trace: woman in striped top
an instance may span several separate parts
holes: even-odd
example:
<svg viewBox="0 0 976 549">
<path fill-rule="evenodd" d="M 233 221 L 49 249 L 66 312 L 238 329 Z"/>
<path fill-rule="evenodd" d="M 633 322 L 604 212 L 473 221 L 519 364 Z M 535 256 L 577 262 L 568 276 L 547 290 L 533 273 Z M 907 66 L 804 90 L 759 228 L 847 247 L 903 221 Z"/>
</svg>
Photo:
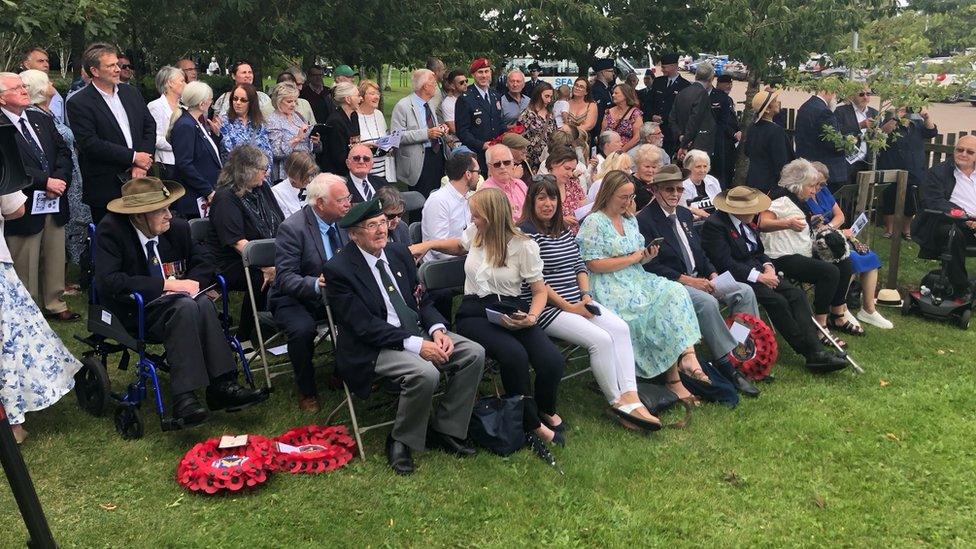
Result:
<svg viewBox="0 0 976 549">
<path fill-rule="evenodd" d="M 594 301 L 590 295 L 588 272 L 581 256 L 573 234 L 566 226 L 562 214 L 562 199 L 560 189 L 553 175 L 546 175 L 529 187 L 523 209 L 523 216 L 519 228 L 535 240 L 539 247 L 547 293 L 547 305 L 538 316 L 538 325 L 550 336 L 586 347 L 590 355 L 590 364 L 600 388 L 611 405 L 611 409 L 625 426 L 656 430 L 661 427 L 661 422 L 641 404 L 637 391 L 634 353 L 628 325 L 612 311 Z M 528 300 L 532 294 L 528 285 L 522 284 L 522 298 Z"/>
</svg>

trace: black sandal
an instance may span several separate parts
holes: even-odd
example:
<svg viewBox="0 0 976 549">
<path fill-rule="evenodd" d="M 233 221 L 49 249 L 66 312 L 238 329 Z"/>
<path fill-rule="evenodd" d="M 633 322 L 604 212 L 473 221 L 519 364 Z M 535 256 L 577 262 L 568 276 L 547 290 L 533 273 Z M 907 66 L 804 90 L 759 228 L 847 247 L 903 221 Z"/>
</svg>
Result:
<svg viewBox="0 0 976 549">
<path fill-rule="evenodd" d="M 840 314 L 830 313 L 828 326 L 833 329 L 837 329 L 837 330 L 850 335 L 859 336 L 865 335 L 864 328 L 849 321 L 844 314 Z M 843 320 L 842 325 L 836 322 L 838 319 Z"/>
<path fill-rule="evenodd" d="M 847 346 L 847 343 L 841 339 L 833 335 L 829 336 L 821 332 L 819 335 L 819 342 L 823 345 L 827 347 L 834 348 L 834 345 L 831 341 L 830 337 L 833 337 L 834 342 L 842 349 L 846 350 Z M 823 327 L 825 331 L 828 328 Z"/>
</svg>

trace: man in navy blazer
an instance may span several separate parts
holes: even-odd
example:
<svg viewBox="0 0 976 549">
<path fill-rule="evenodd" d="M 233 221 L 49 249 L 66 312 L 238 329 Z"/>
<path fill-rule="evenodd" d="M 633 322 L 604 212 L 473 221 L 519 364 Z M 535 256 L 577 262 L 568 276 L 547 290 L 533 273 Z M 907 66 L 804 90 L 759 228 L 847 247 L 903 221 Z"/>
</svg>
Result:
<svg viewBox="0 0 976 549">
<path fill-rule="evenodd" d="M 848 164 L 845 152 L 823 136 L 827 127 L 842 133 L 842 128 L 834 111 L 835 101 L 835 94 L 827 91 L 820 91 L 808 99 L 797 111 L 794 137 L 796 156 L 813 162 L 818 161 L 826 165 L 829 171 L 828 186 L 833 193 L 848 180 Z"/>
<path fill-rule="evenodd" d="M 176 179 L 183 184 L 188 192 L 174 206 L 175 210 L 184 217 L 190 218 L 199 216 L 198 198 L 208 198 L 212 194 L 222 167 L 217 144 L 211 135 L 208 123 L 194 117 L 193 112 L 205 116 L 208 107 L 212 100 L 212 91 L 208 85 L 202 82 L 190 82 L 184 89 L 182 96 L 186 108 L 177 119 L 170 131 L 169 141 L 173 149 Z"/>
<path fill-rule="evenodd" d="M 702 247 L 716 269 L 730 272 L 737 281 L 749 283 L 758 301 L 766 310 L 773 325 L 794 351 L 806 358 L 806 367 L 812 371 L 822 373 L 838 370 L 847 367 L 846 359 L 824 349 L 818 338 L 818 330 L 813 319 L 813 314 L 804 291 L 778 276 L 771 259 L 766 255 L 754 221 L 759 212 L 767 210 L 771 202 L 768 196 L 756 189 L 740 186 L 718 194 L 714 200 L 716 210 L 702 225 Z"/>
<path fill-rule="evenodd" d="M 397 415 L 392 432 L 387 439 L 386 450 L 389 464 L 398 475 L 411 474 L 414 469 L 411 451 L 431 446 L 462 456 L 474 454 L 474 448 L 466 441 L 468 426 L 484 364 L 484 350 L 480 345 L 446 330 L 445 321 L 429 300 L 420 295 L 417 270 L 411 252 L 404 245 L 387 242 L 388 225 L 377 198 L 352 207 L 339 224 L 349 231 L 351 242 L 325 265 L 325 286 L 330 304 L 339 323 L 336 358 L 338 375 L 355 394 L 367 396 L 376 377 L 392 379 L 400 388 Z M 448 374 L 446 388 L 431 417 L 432 400 L 442 373 Z"/>
<path fill-rule="evenodd" d="M 122 185 L 128 180 L 145 176 L 152 165 L 156 138 L 156 124 L 141 95 L 134 86 L 120 86 L 120 72 L 117 50 L 109 44 L 97 43 L 88 47 L 83 54 L 83 66 L 92 76 L 91 83 L 73 96 L 66 104 L 68 119 L 78 147 L 80 168 L 84 182 L 83 201 L 90 206 L 93 220 L 97 223 L 105 215 L 107 202 L 119 197 Z"/>
<path fill-rule="evenodd" d="M 714 295 L 715 289 L 712 281 L 718 275 L 702 249 L 699 236 L 693 226 L 694 217 L 690 210 L 682 206 L 683 178 L 681 170 L 675 165 L 665 165 L 653 178 L 654 199 L 636 215 L 640 231 L 648 244 L 659 238 L 663 238 L 655 258 L 643 266 L 645 270 L 684 285 L 692 300 L 702 335 L 714 358 L 713 363 L 745 396 L 758 396 L 759 390 L 731 365 L 728 355 L 738 344 L 727 328 L 720 308 L 723 304 L 730 307 L 730 314 L 743 313 L 759 317 L 754 291 L 746 284 L 738 282 L 738 289 L 719 298 Z"/>
<path fill-rule="evenodd" d="M 362 143 L 351 146 L 346 160 L 346 164 L 349 170 L 349 177 L 347 183 L 347 187 L 354 203 L 364 202 L 376 195 L 377 191 L 382 187 L 390 184 L 387 180 L 370 174 L 374 164 L 372 153 L 368 146 Z"/>
<path fill-rule="evenodd" d="M 69 218 L 69 204 L 67 198 L 67 189 L 71 182 L 73 167 L 70 150 L 55 127 L 52 117 L 42 112 L 26 110 L 32 101 L 20 77 L 13 73 L 0 73 L 0 123 L 13 125 L 16 129 L 15 138 L 23 165 L 33 184 L 22 191 L 28 197 L 25 216 L 6 222 L 3 229 L 17 274 L 34 299 L 50 318 L 65 321 L 77 320 L 81 316 L 71 311 L 61 297 L 64 290 L 65 270 L 65 225 Z M 39 192 L 46 198 L 58 198 L 58 211 L 54 213 L 34 213 L 34 196 Z"/>
<path fill-rule="evenodd" d="M 492 72 L 490 62 L 484 58 L 477 58 L 468 67 L 475 80 L 475 85 L 469 87 L 465 93 L 460 96 L 456 104 L 455 121 L 458 137 L 465 146 L 478 155 L 482 175 L 487 177 L 487 164 L 485 160 L 485 153 L 491 140 L 502 134 L 505 130 L 502 119 L 500 97 L 497 92 L 490 87 Z"/>
<path fill-rule="evenodd" d="M 268 304 L 277 324 L 286 335 L 288 352 L 299 393 L 299 409 L 313 413 L 319 411 L 318 393 L 314 377 L 313 360 L 317 323 L 326 318 L 323 296 L 325 281 L 322 275 L 324 265 L 348 243 L 348 234 L 336 224 L 351 208 L 351 196 L 342 177 L 327 173 L 317 175 L 307 186 L 307 205 L 292 215 L 279 226 L 276 236 L 275 279 L 269 292 Z"/>
</svg>

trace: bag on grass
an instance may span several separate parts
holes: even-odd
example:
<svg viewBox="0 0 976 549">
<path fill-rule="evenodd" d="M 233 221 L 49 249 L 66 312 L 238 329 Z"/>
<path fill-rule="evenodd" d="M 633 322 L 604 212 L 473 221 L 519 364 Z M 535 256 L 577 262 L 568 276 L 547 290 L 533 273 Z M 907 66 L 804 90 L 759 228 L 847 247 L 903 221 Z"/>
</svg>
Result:
<svg viewBox="0 0 976 549">
<path fill-rule="evenodd" d="M 525 433 L 522 425 L 524 404 L 522 395 L 508 396 L 493 396 L 481 397 L 475 404 L 469 424 L 469 435 L 474 443 L 500 456 L 507 456 L 521 449 L 525 443 Z"/>
<path fill-rule="evenodd" d="M 683 373 L 679 374 L 682 383 L 687 390 L 703 401 L 720 403 L 734 409 L 739 401 L 739 396 L 732 382 L 723 375 L 709 362 L 703 361 L 701 365 L 702 370 L 711 381 L 711 385 L 707 385 L 688 376 Z"/>
</svg>

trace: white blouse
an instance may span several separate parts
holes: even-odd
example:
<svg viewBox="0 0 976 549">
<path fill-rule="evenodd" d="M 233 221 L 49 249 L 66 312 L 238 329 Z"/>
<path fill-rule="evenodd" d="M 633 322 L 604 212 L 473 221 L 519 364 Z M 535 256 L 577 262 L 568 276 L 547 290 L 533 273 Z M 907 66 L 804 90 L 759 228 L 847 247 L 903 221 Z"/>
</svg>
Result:
<svg viewBox="0 0 976 549">
<path fill-rule="evenodd" d="M 22 192 L 17 192 L 0 196 L 0 214 L 4 215 L 8 215 L 18 210 L 27 200 L 27 196 Z M 2 238 L 3 232 L 3 217 L 0 215 L 0 262 L 5 263 L 14 263 L 5 239 L 6 238 Z"/>
<path fill-rule="evenodd" d="M 148 103 L 147 107 L 153 118 L 156 124 L 155 161 L 163 164 L 172 165 L 175 163 L 175 159 L 172 147 L 166 138 L 173 112 L 166 97 L 162 96 Z"/>
<path fill-rule="evenodd" d="M 299 199 L 299 194 L 301 190 L 293 186 L 287 177 L 270 188 L 283 214 L 286 219 L 296 212 L 302 209 L 305 205 L 307 201 Z"/>
<path fill-rule="evenodd" d="M 520 295 L 523 281 L 528 284 L 543 280 L 543 265 L 538 244 L 530 237 L 515 237 L 508 242 L 505 266 L 495 267 L 487 262 L 484 247 L 471 247 L 478 228 L 471 223 L 461 234 L 461 247 L 468 251 L 464 265 L 465 275 L 464 294 L 469 295 L 474 294 L 483 297 L 494 294 L 515 297 Z"/>
<path fill-rule="evenodd" d="M 812 257 L 812 238 L 808 226 L 798 232 L 788 228 L 776 231 L 760 233 L 766 255 L 774 259 L 784 256 L 797 254 L 807 257 Z M 776 215 L 780 219 L 798 216 L 805 217 L 804 212 L 788 197 L 784 196 L 773 200 L 768 210 Z"/>
<path fill-rule="evenodd" d="M 388 134 L 387 124 L 382 112 L 378 109 L 374 109 L 373 113 L 369 115 L 358 113 L 359 126 L 360 132 L 360 140 L 364 142 L 374 142 L 374 140 Z M 374 165 L 370 174 L 384 179 L 389 182 L 393 183 L 397 183 L 394 155 L 389 153 L 381 156 L 376 156 L 378 149 L 374 151 Z"/>
</svg>

